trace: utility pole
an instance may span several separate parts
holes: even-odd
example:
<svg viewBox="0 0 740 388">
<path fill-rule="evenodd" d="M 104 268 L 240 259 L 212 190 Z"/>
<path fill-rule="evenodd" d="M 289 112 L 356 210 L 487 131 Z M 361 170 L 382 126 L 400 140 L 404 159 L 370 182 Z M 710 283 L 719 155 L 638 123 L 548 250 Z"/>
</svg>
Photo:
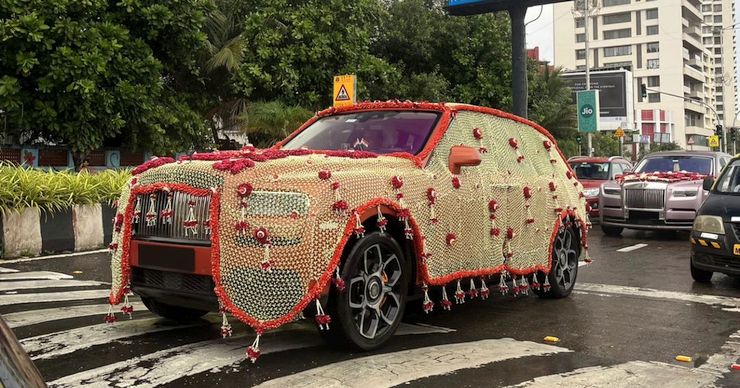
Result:
<svg viewBox="0 0 740 388">
<path fill-rule="evenodd" d="M 589 2 L 592 0 L 584 0 L 584 16 L 585 42 L 585 71 L 586 91 L 590 91 L 590 70 L 589 35 Z M 587 139 L 588 155 L 589 157 L 593 156 L 592 137 L 591 132 L 587 132 Z"/>
</svg>

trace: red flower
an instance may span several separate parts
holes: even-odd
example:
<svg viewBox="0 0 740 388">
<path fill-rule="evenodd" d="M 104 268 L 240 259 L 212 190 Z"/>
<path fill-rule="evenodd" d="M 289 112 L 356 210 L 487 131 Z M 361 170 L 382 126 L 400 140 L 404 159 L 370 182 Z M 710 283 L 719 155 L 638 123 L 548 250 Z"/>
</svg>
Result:
<svg viewBox="0 0 740 388">
<path fill-rule="evenodd" d="M 116 214 L 114 221 L 115 230 L 116 232 L 120 232 L 122 227 L 124 218 L 122 214 L 118 213 L 119 214 Z"/>
<path fill-rule="evenodd" d="M 552 192 L 555 192 L 557 188 L 557 186 L 555 182 L 551 181 L 548 186 L 549 186 L 549 190 Z"/>
<path fill-rule="evenodd" d="M 331 189 L 336 191 L 337 190 L 339 189 L 341 185 L 340 182 L 336 181 L 331 183 Z"/>
<path fill-rule="evenodd" d="M 491 236 L 496 237 L 498 237 L 500 234 L 500 228 L 496 228 L 498 227 L 494 228 L 491 228 L 490 232 Z"/>
<path fill-rule="evenodd" d="M 437 194 L 434 188 L 428 188 L 427 191 L 427 198 L 430 205 L 432 205 L 436 203 Z"/>
<path fill-rule="evenodd" d="M 545 140 L 544 142 L 543 140 L 543 145 L 547 151 L 550 151 L 552 146 L 552 144 L 549 140 Z"/>
<path fill-rule="evenodd" d="M 476 127 L 476 128 L 473 129 L 473 134 L 476 140 L 481 140 L 483 136 L 482 130 L 481 129 Z"/>
<path fill-rule="evenodd" d="M 452 185 L 455 189 L 459 189 L 461 185 L 459 177 L 455 176 L 452 179 Z"/>
<path fill-rule="evenodd" d="M 342 200 L 335 202 L 332 206 L 332 210 L 337 211 L 335 212 L 340 212 L 344 211 L 348 209 L 348 204 L 346 201 Z"/>
<path fill-rule="evenodd" d="M 391 179 L 392 186 L 396 189 L 400 189 L 403 185 L 403 178 L 397 176 L 393 176 Z"/>
<path fill-rule="evenodd" d="M 456 239 L 456 235 L 453 233 L 448 233 L 446 236 L 446 243 L 448 246 L 452 246 L 455 243 Z"/>
<path fill-rule="evenodd" d="M 243 233 L 247 231 L 250 227 L 250 225 L 248 222 L 244 221 L 239 221 L 235 223 L 235 230 L 239 233 Z"/>
<path fill-rule="evenodd" d="M 509 227 L 506 232 L 506 239 L 511 240 L 515 237 L 515 234 L 513 228 Z"/>
<path fill-rule="evenodd" d="M 571 170 L 567 170 L 566 172 L 566 176 L 568 179 L 572 179 L 573 178 L 573 174 Z"/>
<path fill-rule="evenodd" d="M 500 206 L 497 202 L 496 200 L 490 200 L 488 205 L 489 211 L 490 212 L 492 213 L 497 211 Z"/>
<path fill-rule="evenodd" d="M 322 170 L 318 172 L 318 175 L 321 180 L 327 180 L 331 178 L 331 171 L 326 170 Z"/>
<path fill-rule="evenodd" d="M 254 230 L 254 234 L 253 232 L 254 237 L 260 244 L 265 245 L 269 244 L 270 239 L 270 235 L 267 229 L 263 227 Z"/>
<path fill-rule="evenodd" d="M 514 138 L 509 138 L 508 143 L 509 141 L 509 144 L 512 148 L 517 149 L 519 148 L 518 141 Z"/>
<path fill-rule="evenodd" d="M 239 185 L 237 190 L 240 197 L 244 198 L 252 194 L 253 189 L 252 185 L 249 183 L 244 183 Z"/>
<path fill-rule="evenodd" d="M 533 195 L 532 190 L 530 187 L 526 186 L 523 189 L 523 193 L 524 197 L 526 200 L 531 199 L 532 195 Z"/>
</svg>

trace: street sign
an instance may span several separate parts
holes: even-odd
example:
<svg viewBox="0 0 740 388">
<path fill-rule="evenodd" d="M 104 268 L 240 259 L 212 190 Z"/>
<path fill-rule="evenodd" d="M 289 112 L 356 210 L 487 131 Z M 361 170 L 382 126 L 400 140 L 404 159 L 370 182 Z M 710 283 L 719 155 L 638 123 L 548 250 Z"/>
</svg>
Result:
<svg viewBox="0 0 740 388">
<path fill-rule="evenodd" d="M 600 116 L 599 111 L 599 107 L 598 90 L 589 90 L 585 91 L 581 91 L 577 93 L 578 132 L 597 132 L 599 129 L 599 121 Z"/>
<path fill-rule="evenodd" d="M 338 75 L 334 77 L 333 92 L 333 106 L 336 107 L 347 106 L 355 104 L 357 100 L 356 97 L 356 89 L 357 80 L 356 75 L 352 74 L 350 75 Z"/>
<path fill-rule="evenodd" d="M 709 146 L 712 147 L 717 148 L 720 146 L 719 141 L 719 136 L 715 135 L 711 135 L 710 137 L 709 135 Z"/>
<path fill-rule="evenodd" d="M 622 128 L 620 127 L 618 127 L 615 131 L 614 136 L 620 138 L 624 137 L 625 134 Z"/>
<path fill-rule="evenodd" d="M 689 139 L 687 141 L 687 145 L 694 145 L 695 143 L 694 139 L 692 138 L 694 137 L 689 137 Z"/>
</svg>

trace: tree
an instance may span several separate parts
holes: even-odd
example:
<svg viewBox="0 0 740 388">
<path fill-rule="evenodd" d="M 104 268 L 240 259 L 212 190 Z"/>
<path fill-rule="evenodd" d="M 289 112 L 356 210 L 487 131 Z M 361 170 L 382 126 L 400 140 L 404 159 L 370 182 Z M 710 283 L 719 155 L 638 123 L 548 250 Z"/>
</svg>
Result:
<svg viewBox="0 0 740 388">
<path fill-rule="evenodd" d="M 156 152 L 167 152 L 204 143 L 203 123 L 199 115 L 187 104 L 187 97 L 176 92 L 181 74 L 197 71 L 194 54 L 203 44 L 204 36 L 200 30 L 208 3 L 204 0 L 185 0 L 163 3 L 153 0 L 125 0 L 113 2 L 106 0 L 5 0 L 0 4 L 0 107 L 5 113 L 9 134 L 20 140 L 40 139 L 68 144 L 78 165 L 89 151 L 99 148 L 109 141 L 125 142 L 131 147 L 145 147 Z"/>
<path fill-rule="evenodd" d="M 278 101 L 270 102 L 253 102 L 249 104 L 247 111 L 247 123 L 245 133 L 250 136 L 250 140 L 258 146 L 265 147 L 271 146 L 277 141 L 285 138 L 306 121 L 312 117 L 313 113 L 307 109 L 297 106 L 290 106 Z"/>
</svg>

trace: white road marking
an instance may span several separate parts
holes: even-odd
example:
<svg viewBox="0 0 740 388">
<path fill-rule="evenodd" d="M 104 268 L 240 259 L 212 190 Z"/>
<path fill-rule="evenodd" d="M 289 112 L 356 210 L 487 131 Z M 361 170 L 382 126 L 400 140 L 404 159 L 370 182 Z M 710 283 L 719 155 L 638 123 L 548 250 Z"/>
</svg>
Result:
<svg viewBox="0 0 740 388">
<path fill-rule="evenodd" d="M 11 273 L 18 272 L 18 270 L 9 268 L 6 268 L 0 267 L 0 273 Z"/>
<path fill-rule="evenodd" d="M 19 294 L 11 295 L 0 295 L 0 306 L 28 303 L 54 302 L 91 299 L 106 298 L 110 295 L 110 291 L 101 289 L 102 290 L 92 290 L 76 291 L 62 292 L 40 293 Z"/>
<path fill-rule="evenodd" d="M 637 244 L 619 249 L 618 248 L 617 252 L 629 252 L 646 247 L 649 244 L 643 243 L 639 243 L 641 244 Z"/>
<path fill-rule="evenodd" d="M 70 375 L 48 383 L 49 387 L 75 387 L 83 385 L 93 387 L 126 386 L 152 387 L 168 383 L 183 377 L 232 366 L 245 360 L 245 351 L 252 338 L 250 333 L 248 341 L 245 332 L 229 338 L 204 341 L 159 351 L 157 352 Z M 316 334 L 312 324 L 304 321 L 286 326 L 274 334 L 263 337 L 261 350 L 263 355 L 273 353 L 316 346 L 320 346 L 322 342 Z M 429 325 L 402 323 L 395 335 L 443 333 L 453 332 L 453 329 Z"/>
<path fill-rule="evenodd" d="M 711 386 L 725 374 L 733 372 L 728 367 L 740 357 L 740 330 L 731 335 L 722 347 L 720 353 L 713 355 L 703 364 L 697 368 L 690 368 L 673 364 L 657 362 L 633 361 L 611 366 L 600 366 L 583 368 L 560 374 L 539 377 L 515 386 L 516 387 L 548 388 L 553 387 L 605 387 L 609 386 L 628 387 L 655 387 L 668 385 L 672 387 L 706 387 Z"/>
<path fill-rule="evenodd" d="M 9 327 L 13 328 L 60 320 L 79 317 L 98 315 L 102 317 L 108 312 L 109 304 L 96 304 L 94 305 L 69 306 L 19 312 L 2 315 Z M 147 308 L 141 303 L 137 302 L 133 302 L 134 314 L 138 311 L 143 311 Z"/>
<path fill-rule="evenodd" d="M 585 283 L 576 283 L 575 290 L 582 292 L 593 293 L 602 293 L 641 297 L 699 303 L 710 305 L 718 305 L 730 308 L 740 308 L 740 298 L 721 296 L 687 293 L 635 287 Z"/>
<path fill-rule="evenodd" d="M 44 271 L 34 271 L 30 272 L 20 272 L 0 274 L 0 281 L 15 280 L 44 280 L 42 279 L 50 280 L 73 279 L 74 277 L 70 275 L 65 274 L 56 272 Z"/>
<path fill-rule="evenodd" d="M 73 257 L 89 255 L 92 255 L 100 253 L 109 252 L 109 249 L 101 249 L 99 250 L 89 251 L 64 254 L 53 255 L 24 258 L 9 260 L 3 260 L 2 263 L 19 263 L 38 260 L 52 259 Z"/>
<path fill-rule="evenodd" d="M 78 287 L 93 286 L 98 286 L 103 285 L 103 283 L 87 280 L 68 280 L 35 280 L 13 281 L 8 281 L 0 282 L 0 292 L 12 290 L 36 289 L 53 288 Z"/>
<path fill-rule="evenodd" d="M 115 340 L 146 334 L 185 328 L 199 326 L 203 326 L 206 322 L 199 322 L 183 325 L 165 325 L 166 321 L 160 318 L 129 320 L 123 318 L 118 314 L 120 320 L 112 325 L 106 323 L 78 328 L 27 338 L 20 341 L 22 346 L 31 356 L 32 360 L 47 359 L 85 349 L 95 345 L 109 343 Z"/>
<path fill-rule="evenodd" d="M 528 356 L 540 356 L 572 351 L 568 349 L 526 341 L 519 341 L 509 338 L 483 340 L 463 343 L 440 345 L 364 357 L 331 364 L 286 376 L 265 382 L 259 387 L 304 387 L 309 386 L 332 387 L 389 387 L 422 378 L 450 373 L 462 369 L 475 368 L 485 364 Z"/>
</svg>

